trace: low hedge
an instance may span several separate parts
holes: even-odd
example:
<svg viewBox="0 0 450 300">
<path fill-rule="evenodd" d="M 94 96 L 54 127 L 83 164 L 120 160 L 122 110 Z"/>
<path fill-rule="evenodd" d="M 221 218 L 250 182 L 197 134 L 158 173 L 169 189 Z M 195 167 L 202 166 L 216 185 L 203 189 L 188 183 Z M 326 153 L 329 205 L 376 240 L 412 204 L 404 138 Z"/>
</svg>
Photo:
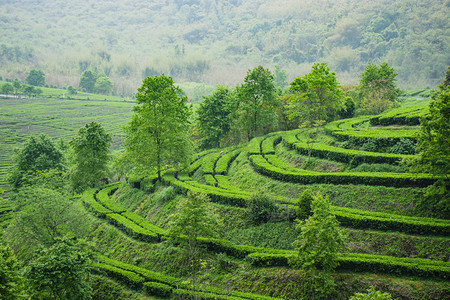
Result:
<svg viewBox="0 0 450 300">
<path fill-rule="evenodd" d="M 403 159 L 413 157 L 410 155 L 406 155 L 387 153 L 381 153 L 348 149 L 326 145 L 322 143 L 316 142 L 310 144 L 300 141 L 293 135 L 285 135 L 283 139 L 284 144 L 289 147 L 294 149 L 299 153 L 303 155 L 308 155 L 310 150 L 312 156 L 318 157 L 331 160 L 357 165 L 364 163 L 377 163 L 398 164 Z"/>
<path fill-rule="evenodd" d="M 160 241 L 160 237 L 155 233 L 145 229 L 124 216 L 116 213 L 110 213 L 106 215 L 107 220 L 111 223 L 125 231 L 126 233 L 142 241 L 149 242 L 156 242 Z"/>
<path fill-rule="evenodd" d="M 117 267 L 108 264 L 95 262 L 97 263 L 93 263 L 93 267 L 97 268 L 104 271 L 105 272 L 110 276 L 118 279 L 125 282 L 128 285 L 136 289 L 141 288 L 144 281 L 144 278 L 133 272 L 127 271 Z"/>
<path fill-rule="evenodd" d="M 212 201 L 217 202 L 224 204 L 243 207 L 247 206 L 245 201 L 247 197 L 241 194 L 229 190 L 221 189 L 211 186 L 201 184 L 195 181 L 181 181 L 177 179 L 172 175 L 165 175 L 162 180 L 166 183 L 174 186 L 182 192 L 187 194 L 187 191 L 190 191 L 207 194 L 211 199 Z"/>
<path fill-rule="evenodd" d="M 420 118 L 428 114 L 429 112 L 427 105 L 421 105 L 419 106 L 410 106 L 398 108 L 383 113 L 370 119 L 370 123 L 374 126 L 381 125 L 383 126 L 395 124 L 412 125 L 420 125 Z"/>
<path fill-rule="evenodd" d="M 436 180 L 432 176 L 424 174 L 418 174 L 413 177 L 411 175 L 403 173 L 388 173 L 380 172 L 376 173 L 364 172 L 355 172 L 347 173 L 343 172 L 325 173 L 303 170 L 294 171 L 292 170 L 287 170 L 281 167 L 270 164 L 265 158 L 260 155 L 250 155 L 249 158 L 254 168 L 259 172 L 275 179 L 296 183 L 309 184 L 317 183 L 322 184 L 352 184 L 375 185 L 379 185 L 397 187 L 408 187 L 412 186 L 419 187 L 425 187 L 433 184 Z M 287 168 L 285 163 L 283 167 Z"/>
<path fill-rule="evenodd" d="M 119 204 L 118 204 L 111 200 L 109 196 L 110 192 L 116 189 L 117 189 L 117 183 L 116 185 L 107 187 L 108 188 L 103 188 L 96 193 L 94 194 L 94 198 L 103 205 L 107 208 L 116 213 L 121 213 L 127 211 Z"/>
<path fill-rule="evenodd" d="M 221 157 L 220 152 L 216 152 L 209 154 L 202 160 L 202 164 L 201 166 L 203 174 L 214 174 L 215 164 L 216 166 L 216 161 Z"/>
<path fill-rule="evenodd" d="M 155 225 L 154 225 L 144 218 L 132 212 L 125 212 L 121 214 L 138 225 L 149 231 L 153 232 L 159 235 L 160 236 L 166 235 L 167 233 L 165 230 Z"/>
<path fill-rule="evenodd" d="M 429 221 L 424 218 L 421 220 L 414 218 L 405 216 L 389 214 L 385 214 L 373 212 L 365 214 L 352 213 L 352 211 L 356 211 L 356 209 L 349 209 L 346 212 L 345 208 L 333 207 L 333 213 L 335 214 L 337 219 L 343 226 L 362 229 L 373 229 L 385 231 L 393 230 L 409 234 L 430 235 L 448 236 L 450 233 L 450 222 L 444 223 L 439 220 L 432 219 Z"/>
<path fill-rule="evenodd" d="M 237 149 L 230 152 L 226 153 L 217 160 L 214 172 L 216 174 L 224 175 L 227 174 L 229 167 L 231 164 L 241 152 L 243 150 L 239 149 Z"/>
<path fill-rule="evenodd" d="M 105 215 L 113 212 L 95 200 L 94 195 L 97 191 L 96 189 L 88 189 L 83 193 L 81 198 L 83 203 L 87 209 L 93 212 L 96 216 L 101 217 L 105 217 Z"/>
<path fill-rule="evenodd" d="M 182 283 L 179 279 L 119 261 L 111 259 L 99 254 L 97 257 L 98 262 L 94 263 L 94 266 L 105 271 L 110 275 L 123 280 L 135 288 L 143 286 L 148 294 L 163 297 L 169 297 L 173 295 L 194 295 L 200 299 L 237 299 L 264 300 L 277 299 L 270 297 L 255 294 L 232 291 L 227 291 L 210 286 L 200 286 L 195 289 L 191 284 Z"/>
<path fill-rule="evenodd" d="M 179 280 L 179 279 L 166 275 L 156 272 L 152 271 L 119 261 L 115 260 L 99 254 L 97 257 L 98 261 L 104 264 L 107 264 L 128 271 L 133 272 L 143 277 L 147 280 L 154 282 L 157 282 L 172 286 L 176 284 Z"/>
<path fill-rule="evenodd" d="M 268 154 L 275 154 L 275 147 L 281 140 L 281 136 L 272 134 L 272 135 L 267 136 L 261 143 L 261 153 L 265 155 Z"/>
<path fill-rule="evenodd" d="M 204 177 L 205 181 L 208 185 L 215 186 L 217 186 L 217 182 L 215 178 L 212 174 L 206 174 L 202 177 Z"/>
<path fill-rule="evenodd" d="M 212 293 L 182 289 L 174 289 L 172 292 L 174 296 L 179 297 L 187 297 L 195 299 L 210 300 L 228 300 L 226 299 L 233 300 L 241 300 L 245 298 L 243 298 L 225 295 L 220 295 Z"/>
<path fill-rule="evenodd" d="M 215 175 L 215 179 L 217 180 L 218 186 L 218 187 L 232 191 L 238 193 L 245 193 L 245 192 L 230 183 L 227 176 L 223 175 Z"/>
<path fill-rule="evenodd" d="M 428 278 L 438 278 L 447 280 L 450 279 L 450 263 L 448 262 L 436 261 L 427 259 L 409 258 L 400 258 L 388 256 L 374 255 L 351 253 L 342 253 L 338 254 L 339 270 L 348 270 L 354 272 L 368 272 L 392 274 L 402 276 L 414 276 Z"/>
<path fill-rule="evenodd" d="M 409 258 L 400 258 L 388 256 L 353 253 L 338 253 L 337 261 L 339 262 L 338 270 L 347 270 L 353 272 L 369 272 L 391 274 L 402 276 L 419 276 L 417 277 L 448 279 L 450 278 L 450 263 L 441 261 L 425 259 Z M 296 255 L 295 251 L 286 251 L 283 253 L 271 253 L 257 252 L 249 254 L 247 259 L 253 266 L 258 267 L 289 266 L 289 261 Z"/>
<path fill-rule="evenodd" d="M 266 138 L 263 136 L 254 138 L 251 140 L 250 141 L 245 148 L 245 152 L 246 151 L 248 155 L 253 154 L 261 154 L 261 142 Z"/>
<path fill-rule="evenodd" d="M 171 297 L 173 289 L 174 288 L 168 285 L 156 282 L 145 282 L 143 285 L 148 295 L 157 296 L 165 298 L 167 298 Z"/>
</svg>

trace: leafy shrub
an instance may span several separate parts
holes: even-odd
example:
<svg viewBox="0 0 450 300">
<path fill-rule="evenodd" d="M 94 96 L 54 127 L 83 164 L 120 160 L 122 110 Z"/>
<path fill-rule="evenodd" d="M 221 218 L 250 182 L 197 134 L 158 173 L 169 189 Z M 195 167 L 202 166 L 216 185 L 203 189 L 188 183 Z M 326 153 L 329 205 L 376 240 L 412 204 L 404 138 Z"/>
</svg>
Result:
<svg viewBox="0 0 450 300">
<path fill-rule="evenodd" d="M 377 144 L 371 139 L 370 139 L 364 143 L 361 147 L 360 150 L 363 151 L 373 152 L 377 152 L 378 148 Z"/>
<path fill-rule="evenodd" d="M 350 149 L 351 147 L 351 145 L 349 141 L 345 141 L 341 144 L 341 148 L 346 149 Z"/>
<path fill-rule="evenodd" d="M 416 144 L 410 139 L 406 138 L 401 138 L 395 145 L 391 147 L 389 152 L 391 153 L 398 154 L 407 154 L 411 155 L 415 153 Z"/>
<path fill-rule="evenodd" d="M 367 291 L 368 292 L 364 294 L 362 293 L 357 293 L 348 300 L 392 300 L 392 296 L 388 293 L 383 293 L 379 291 L 376 291 L 372 285 Z"/>
<path fill-rule="evenodd" d="M 311 214 L 312 216 L 311 207 L 311 202 L 313 201 L 314 197 L 312 191 L 313 190 L 308 189 L 303 192 L 300 196 L 298 200 L 298 205 L 296 209 L 296 215 L 298 219 L 303 220 L 307 219 Z"/>
<path fill-rule="evenodd" d="M 274 200 L 270 197 L 264 194 L 253 194 L 247 201 L 247 218 L 255 224 L 259 224 L 263 223 L 268 222 L 271 217 L 274 213 L 278 212 L 278 208 Z"/>
</svg>

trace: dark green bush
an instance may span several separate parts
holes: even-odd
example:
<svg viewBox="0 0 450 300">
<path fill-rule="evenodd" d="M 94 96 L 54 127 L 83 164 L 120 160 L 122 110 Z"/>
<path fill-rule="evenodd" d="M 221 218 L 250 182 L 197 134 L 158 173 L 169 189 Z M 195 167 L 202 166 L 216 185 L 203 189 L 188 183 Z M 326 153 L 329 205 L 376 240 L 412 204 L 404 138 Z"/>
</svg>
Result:
<svg viewBox="0 0 450 300">
<path fill-rule="evenodd" d="M 363 151 L 373 152 L 377 152 L 378 148 L 377 144 L 371 139 L 370 139 L 364 143 L 361 147 L 360 150 Z"/>
<path fill-rule="evenodd" d="M 410 155 L 415 154 L 415 150 L 416 146 L 414 142 L 410 139 L 406 138 L 401 138 L 395 145 L 391 147 L 389 151 L 390 153 L 399 154 L 406 154 Z"/>
<path fill-rule="evenodd" d="M 303 192 L 300 196 L 298 200 L 298 205 L 296 208 L 296 215 L 298 219 L 303 220 L 307 219 L 308 217 L 312 215 L 311 208 L 311 202 L 313 201 L 314 197 L 312 190 L 308 189 Z"/>
<path fill-rule="evenodd" d="M 271 216 L 278 212 L 278 207 L 275 202 L 274 199 L 267 195 L 259 193 L 260 194 L 253 194 L 247 201 L 247 210 L 246 214 L 248 219 L 255 224 L 259 224 L 267 222 L 270 220 Z"/>
</svg>

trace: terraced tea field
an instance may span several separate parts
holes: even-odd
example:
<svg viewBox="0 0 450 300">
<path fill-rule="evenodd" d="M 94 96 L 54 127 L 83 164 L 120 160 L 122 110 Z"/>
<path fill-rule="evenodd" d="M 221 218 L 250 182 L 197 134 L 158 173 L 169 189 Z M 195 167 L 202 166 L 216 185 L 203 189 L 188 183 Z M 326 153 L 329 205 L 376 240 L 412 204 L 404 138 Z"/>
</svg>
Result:
<svg viewBox="0 0 450 300">
<path fill-rule="evenodd" d="M 403 111 L 385 116 L 376 116 L 377 120 L 392 118 L 391 124 L 406 125 L 405 129 L 372 128 L 358 129 L 358 123 L 370 122 L 370 118 L 344 120 L 329 124 L 321 137 L 313 142 L 307 142 L 308 131 L 304 130 L 274 133 L 253 139 L 245 146 L 211 150 L 200 153 L 187 169 L 170 169 L 165 171 L 162 177 L 163 183 L 181 194 L 191 191 L 207 194 L 223 215 L 244 211 L 251 196 L 257 191 L 270 195 L 282 211 L 286 211 L 286 219 L 274 221 L 287 235 L 269 235 L 265 237 L 275 244 L 286 246 L 268 247 L 265 238 L 250 238 L 240 233 L 259 229 L 245 225 L 231 225 L 232 229 L 220 238 L 199 238 L 198 242 L 212 255 L 225 255 L 237 263 L 236 272 L 274 272 L 278 274 L 288 274 L 290 269 L 289 260 L 296 254 L 291 243 L 296 235 L 291 226 L 298 194 L 309 187 L 330 197 L 333 211 L 340 223 L 342 229 L 351 239 L 344 250 L 338 254 L 339 266 L 337 272 L 347 274 L 356 280 L 377 280 L 382 277 L 385 282 L 398 282 L 400 277 L 409 288 L 422 287 L 414 290 L 415 296 L 438 300 L 449 295 L 445 287 L 450 277 L 450 221 L 428 217 L 425 213 L 413 209 L 421 195 L 422 189 L 435 181 L 432 175 L 389 172 L 360 172 L 351 170 L 361 164 L 385 164 L 396 165 L 408 155 L 362 151 L 357 149 L 363 136 L 373 138 L 386 148 L 406 136 L 414 138 L 418 129 L 410 126 L 414 114 L 405 118 L 400 116 Z M 110 257 L 99 256 L 97 266 L 112 277 L 119 278 L 132 287 L 146 290 L 148 294 L 169 297 L 188 297 L 196 293 L 204 299 L 293 299 L 288 290 L 273 286 L 265 296 L 258 294 L 250 287 L 244 288 L 236 282 L 234 288 L 229 286 L 229 281 L 212 286 L 208 284 L 192 285 L 180 278 L 173 277 L 152 266 L 152 258 L 142 259 L 136 264 L 124 263 L 136 259 L 135 254 L 112 250 Z M 102 188 L 90 190 L 83 194 L 82 199 L 87 209 L 102 220 L 123 232 L 132 239 L 147 244 L 161 244 L 168 237 L 167 223 L 161 220 L 174 206 L 152 200 L 152 193 L 135 201 L 119 196 L 130 186 L 122 181 Z M 296 165 L 295 160 L 308 160 L 308 153 L 316 163 L 325 163 L 329 166 L 343 164 L 344 168 L 335 172 L 314 170 Z M 424 286 L 438 287 L 437 296 L 427 295 Z M 145 180 L 161 189 L 155 175 Z M 352 142 L 352 149 L 339 147 L 342 142 Z M 395 291 L 394 296 L 410 298 L 403 291 Z M 229 271 L 229 276 L 240 276 Z M 266 227 L 261 225 L 261 235 Z M 290 281 L 283 284 L 296 284 Z M 354 191 L 362 193 L 357 196 Z"/>
<path fill-rule="evenodd" d="M 113 149 L 117 148 L 120 144 L 122 133 L 121 129 L 130 119 L 133 102 L 119 101 L 91 100 L 65 100 L 52 98 L 50 99 L 32 99 L 0 98 L 0 143 L 1 147 L 0 156 L 0 188 L 6 188 L 6 178 L 13 159 L 15 148 L 20 148 L 22 143 L 26 141 L 30 136 L 35 136 L 44 133 L 54 138 L 62 138 L 67 142 L 81 126 L 89 122 L 94 121 L 101 122 L 105 127 L 106 131 L 113 134 Z"/>
</svg>

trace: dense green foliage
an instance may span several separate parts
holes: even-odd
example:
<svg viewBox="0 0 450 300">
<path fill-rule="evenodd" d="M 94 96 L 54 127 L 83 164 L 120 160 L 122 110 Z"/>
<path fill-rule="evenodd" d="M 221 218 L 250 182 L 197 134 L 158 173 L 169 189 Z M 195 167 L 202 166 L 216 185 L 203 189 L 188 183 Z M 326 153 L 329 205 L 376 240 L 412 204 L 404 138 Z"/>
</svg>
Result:
<svg viewBox="0 0 450 300">
<path fill-rule="evenodd" d="M 399 95 L 401 90 L 396 87 L 396 80 L 397 73 L 395 73 L 394 69 L 385 62 L 378 66 L 369 62 L 360 76 L 359 87 L 360 96 L 359 94 L 360 107 L 361 111 L 366 114 L 378 114 L 393 106 Z"/>
<path fill-rule="evenodd" d="M 277 105 L 276 98 L 276 91 L 273 76 L 269 69 L 264 69 L 261 65 L 253 69 L 248 71 L 243 84 L 237 87 L 237 96 L 239 103 L 240 116 L 239 117 L 239 123 L 243 128 L 249 140 L 261 134 L 270 132 L 272 128 L 276 126 L 276 117 L 274 113 L 274 109 Z"/>
<path fill-rule="evenodd" d="M 45 71 L 48 84 L 60 86 L 69 85 L 76 87 L 81 73 L 86 70 L 105 73 L 114 83 L 116 93 L 131 95 L 142 78 L 163 73 L 173 76 L 178 82 L 194 81 L 212 84 L 236 84 L 249 67 L 259 64 L 286 69 L 291 78 L 300 72 L 304 72 L 315 62 L 328 62 L 344 84 L 356 82 L 360 71 L 369 62 L 387 62 L 397 71 L 400 85 L 435 86 L 441 79 L 448 63 L 449 44 L 448 3 L 443 1 L 411 0 L 396 2 L 377 1 L 365 2 L 352 0 L 344 3 L 330 3 L 324 0 L 301 2 L 292 0 L 246 1 L 167 1 L 163 3 L 144 3 L 136 4 L 132 1 L 109 1 L 104 0 L 65 5 L 64 1 L 31 2 L 26 7 L 10 2 L 3 3 L 1 15 L 3 35 L 0 51 L 3 78 L 23 78 L 32 67 Z"/>
<path fill-rule="evenodd" d="M 185 165 L 190 162 L 193 154 L 192 142 L 189 138 L 189 126 L 188 119 L 191 114 L 190 108 L 186 103 L 186 98 L 180 96 L 181 90 L 174 85 L 172 78 L 161 75 L 162 76 L 147 77 L 143 82 L 136 95 L 138 103 L 133 109 L 134 114 L 131 121 L 125 130 L 126 134 L 124 143 L 125 147 L 124 159 L 133 163 L 133 167 L 139 172 L 147 174 L 154 170 L 158 175 L 158 179 L 161 180 L 161 173 L 164 165 L 176 165 L 180 164 Z"/>
<path fill-rule="evenodd" d="M 0 294 L 4 300 L 8 300 L 25 299 L 28 297 L 25 293 L 25 282 L 24 278 L 21 273 L 20 266 L 19 262 L 14 255 L 11 249 L 3 244 L 3 240 L 1 240 L 0 249 Z"/>
<path fill-rule="evenodd" d="M 274 132 L 252 139 L 248 144 L 204 151 L 186 159 L 186 163 L 166 163 L 165 170 L 130 159 L 130 152 L 125 152 L 125 160 L 114 160 L 114 171 L 109 179 L 118 182 L 85 190 L 82 195 L 71 195 L 66 169 L 38 170 L 26 176 L 26 184 L 2 195 L 7 199 L 0 206 L 0 220 L 6 220 L 6 240 L 28 271 L 34 268 L 33 275 L 27 272 L 32 297 L 70 297 L 87 298 L 92 284 L 95 297 L 103 297 L 110 286 L 114 296 L 118 294 L 107 278 L 113 278 L 136 292 L 171 297 L 200 297 L 208 299 L 269 299 L 276 296 L 285 299 L 313 299 L 328 298 L 345 299 L 372 286 L 381 291 L 392 291 L 394 297 L 445 299 L 449 294 L 444 282 L 450 277 L 448 254 L 450 224 L 448 220 L 429 218 L 431 212 L 420 206 L 422 193 L 432 184 L 439 181 L 439 177 L 429 173 L 414 175 L 407 172 L 395 173 L 406 167 L 397 165 L 400 159 L 415 155 L 391 154 L 387 152 L 402 152 L 413 147 L 412 139 L 405 140 L 404 132 L 419 132 L 418 128 L 409 126 L 400 131 L 394 122 L 387 127 L 373 126 L 369 116 L 334 122 L 326 126 L 326 131 L 303 129 L 286 132 Z M 137 96 L 137 110 L 145 115 L 135 114 L 128 128 L 139 119 L 134 138 L 136 149 L 155 146 L 138 141 L 162 128 L 167 131 L 182 128 L 188 141 L 197 128 L 190 126 L 191 117 L 183 92 L 174 86 L 170 78 L 163 76 L 147 77 Z M 84 275 L 67 283 L 57 284 L 52 271 L 36 272 L 39 268 L 56 270 L 46 255 L 51 252 L 60 265 L 65 265 L 64 253 L 71 253 L 66 249 L 55 253 L 62 237 L 71 234 L 92 240 L 92 249 L 103 254 L 84 266 L 96 274 L 92 280 Z M 251 131 L 237 120 L 246 112 L 232 100 L 231 131 L 220 139 L 222 144 L 236 144 L 246 139 Z M 156 98 L 154 107 L 164 107 L 161 115 L 170 116 L 172 107 L 179 119 L 178 127 L 168 127 L 169 118 L 159 118 L 157 122 L 144 122 L 159 113 L 147 104 Z M 69 164 L 75 160 L 76 147 L 68 148 L 63 139 L 56 146 L 67 155 Z M 78 133 L 72 140 L 91 147 L 98 147 L 97 138 L 85 139 Z M 427 114 L 427 110 L 419 110 L 412 105 L 410 111 L 391 113 L 391 117 L 411 113 Z M 107 146 L 110 140 L 99 123 L 91 123 L 104 137 Z M 308 218 L 298 225 L 300 232 L 296 245 L 295 218 Z M 173 145 L 167 152 L 172 154 L 182 150 Z M 382 159 L 383 164 L 372 164 L 369 160 Z M 120 181 L 124 171 L 128 171 L 126 181 Z M 346 232 L 350 238 L 343 240 L 340 232 Z M 368 149 L 376 152 L 360 151 L 366 143 Z M 81 198 L 86 210 L 79 206 Z M 268 128 L 259 128 L 261 135 Z"/>
<path fill-rule="evenodd" d="M 99 185 L 101 181 L 108 177 L 108 171 L 107 166 L 109 159 L 110 147 L 112 140 L 111 135 L 105 132 L 105 130 L 100 123 L 94 121 L 87 124 L 78 131 L 75 136 L 70 142 L 73 152 L 73 158 L 74 166 L 70 173 L 70 181 L 72 190 L 79 193 L 88 188 L 91 188 Z"/>
<path fill-rule="evenodd" d="M 11 172 L 9 179 L 9 182 L 15 189 L 21 186 L 25 183 L 27 174 L 40 171 L 44 171 L 52 169 L 64 169 L 64 160 L 63 153 L 47 135 L 42 134 L 37 137 L 31 137 L 20 151 L 16 154 L 16 162 Z"/>
<path fill-rule="evenodd" d="M 89 274 L 90 262 L 92 255 L 86 244 L 81 241 L 75 241 L 71 238 L 65 237 L 57 239 L 53 245 L 48 248 L 37 251 L 36 256 L 27 266 L 25 274 L 28 279 L 29 287 L 29 291 L 37 298 L 45 298 L 50 297 L 56 299 L 91 299 L 91 288 L 90 284 L 87 280 Z"/>
<path fill-rule="evenodd" d="M 45 86 L 45 75 L 43 71 L 41 70 L 31 69 L 28 75 L 25 79 L 25 82 L 30 85 L 35 86 Z"/>
<path fill-rule="evenodd" d="M 231 128 L 231 105 L 230 101 L 233 93 L 226 87 L 218 86 L 216 90 L 209 96 L 204 96 L 204 100 L 200 104 L 197 110 L 196 110 L 198 126 L 200 134 L 204 137 L 200 144 L 205 148 L 214 148 L 212 147 L 220 148 L 222 139 L 227 135 Z"/>
<path fill-rule="evenodd" d="M 291 118 L 300 117 L 301 123 L 307 122 L 311 124 L 318 121 L 328 121 L 333 120 L 338 110 L 342 108 L 343 93 L 339 88 L 340 86 L 337 80 L 335 73 L 330 71 L 330 68 L 325 64 L 313 64 L 311 71 L 302 77 L 297 77 L 291 83 L 290 90 L 298 95 L 292 100 L 291 107 Z"/>
<path fill-rule="evenodd" d="M 435 185 L 428 187 L 426 198 L 422 203 L 424 208 L 432 211 L 438 216 L 448 218 L 450 213 L 450 157 L 449 153 L 450 143 L 450 87 L 443 87 L 430 99 L 429 106 L 430 115 L 421 119 L 422 124 L 418 139 L 417 151 L 418 155 L 410 161 L 413 171 L 418 172 L 426 172 L 437 176 L 438 180 Z"/>
</svg>

